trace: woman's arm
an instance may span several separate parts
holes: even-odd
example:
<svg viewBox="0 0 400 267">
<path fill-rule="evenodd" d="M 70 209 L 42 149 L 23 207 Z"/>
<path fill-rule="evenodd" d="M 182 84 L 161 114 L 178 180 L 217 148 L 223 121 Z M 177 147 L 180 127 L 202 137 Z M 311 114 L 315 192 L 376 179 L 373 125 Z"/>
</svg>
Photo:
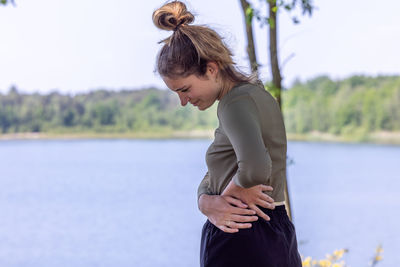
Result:
<svg viewBox="0 0 400 267">
<path fill-rule="evenodd" d="M 210 180 L 209 173 L 207 172 L 204 177 L 202 181 L 200 183 L 198 187 L 197 194 L 197 198 L 199 202 L 199 199 L 202 194 L 210 194 L 209 189 L 208 190 L 210 182 L 208 181 Z"/>
<path fill-rule="evenodd" d="M 249 208 L 255 210 L 260 217 L 269 220 L 269 217 L 256 206 L 258 205 L 265 208 L 274 209 L 274 200 L 262 191 L 272 191 L 272 187 L 265 185 L 270 178 L 272 171 L 272 160 L 263 139 L 263 134 L 261 130 L 261 118 L 257 107 L 254 101 L 250 96 L 245 94 L 235 97 L 231 101 L 226 103 L 221 110 L 220 119 L 222 127 L 232 145 L 236 155 L 238 167 L 237 171 L 228 185 L 225 189 L 222 195 L 229 196 L 239 199 L 249 206 Z"/>
<path fill-rule="evenodd" d="M 261 130 L 261 119 L 256 105 L 253 99 L 248 95 L 240 95 L 224 105 L 221 109 L 220 118 L 221 125 L 224 132 L 228 138 L 234 150 L 237 160 L 238 169 L 232 179 L 237 185 L 243 188 L 249 188 L 261 184 L 266 184 L 272 173 L 272 161 L 263 139 L 263 134 Z"/>
</svg>

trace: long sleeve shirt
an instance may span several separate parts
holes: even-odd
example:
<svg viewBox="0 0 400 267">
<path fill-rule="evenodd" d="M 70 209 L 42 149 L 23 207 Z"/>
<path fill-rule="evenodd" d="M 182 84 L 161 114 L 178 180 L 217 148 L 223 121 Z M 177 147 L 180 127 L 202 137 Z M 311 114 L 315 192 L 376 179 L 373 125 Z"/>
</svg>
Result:
<svg viewBox="0 0 400 267">
<path fill-rule="evenodd" d="M 261 86 L 247 83 L 243 83 L 234 87 L 219 101 L 217 111 L 219 125 L 215 132 L 215 137 L 206 154 L 206 160 L 208 171 L 198 187 L 198 198 L 201 194 L 220 195 L 232 179 L 239 186 L 247 188 L 260 184 L 270 185 L 275 190 L 266 193 L 277 202 L 284 201 L 284 187 L 286 180 L 286 159 L 287 145 L 286 134 L 282 114 L 276 100 Z"/>
</svg>

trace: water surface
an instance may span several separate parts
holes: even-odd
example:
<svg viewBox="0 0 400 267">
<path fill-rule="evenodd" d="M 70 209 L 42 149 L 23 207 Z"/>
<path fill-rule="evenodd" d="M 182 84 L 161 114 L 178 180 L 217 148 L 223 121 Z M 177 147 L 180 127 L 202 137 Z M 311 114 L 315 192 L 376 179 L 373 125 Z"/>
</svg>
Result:
<svg viewBox="0 0 400 267">
<path fill-rule="evenodd" d="M 0 241 L 0 266 L 52 267 L 57 266 L 198 266 L 201 227 L 205 219 L 197 209 L 196 198 L 197 186 L 206 171 L 204 156 L 210 140 L 79 140 L 63 141 L 53 140 L 37 141 L 0 141 Z M 400 147 L 379 145 L 289 142 L 288 153 L 295 163 L 288 167 L 289 182 L 296 228 L 302 254 L 320 258 L 336 249 L 348 248 L 347 262 L 354 267 L 367 265 L 377 245 L 382 244 L 384 248 L 384 260 L 379 266 L 395 266 L 400 259 L 397 252 L 400 248 L 400 236 L 397 228 L 399 216 L 399 180 Z"/>
</svg>

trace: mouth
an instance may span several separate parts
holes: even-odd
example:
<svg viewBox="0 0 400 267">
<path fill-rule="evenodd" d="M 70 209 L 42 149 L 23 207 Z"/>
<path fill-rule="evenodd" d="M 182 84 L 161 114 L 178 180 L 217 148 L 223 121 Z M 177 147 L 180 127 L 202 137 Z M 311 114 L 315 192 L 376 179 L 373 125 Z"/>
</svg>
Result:
<svg viewBox="0 0 400 267">
<path fill-rule="evenodd" d="M 192 103 L 193 106 L 197 106 L 199 104 L 200 100 L 195 101 L 197 102 Z"/>
</svg>

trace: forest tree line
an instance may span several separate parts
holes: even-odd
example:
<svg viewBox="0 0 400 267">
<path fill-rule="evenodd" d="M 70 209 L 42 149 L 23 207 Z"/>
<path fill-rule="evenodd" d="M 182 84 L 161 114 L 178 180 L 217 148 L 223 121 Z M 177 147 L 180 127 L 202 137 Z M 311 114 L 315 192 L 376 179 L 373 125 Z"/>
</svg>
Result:
<svg viewBox="0 0 400 267">
<path fill-rule="evenodd" d="M 163 131 L 200 129 L 208 129 L 216 124 L 217 119 L 213 115 L 215 107 L 205 112 L 195 112 L 195 108 L 188 105 L 184 108 L 180 107 L 177 97 L 171 91 L 152 88 L 139 90 L 126 90 L 120 91 L 98 90 L 87 93 L 83 93 L 72 96 L 54 92 L 45 95 L 37 94 L 25 94 L 19 93 L 17 88 L 12 87 L 7 94 L 0 94 L 0 128 L 3 133 L 32 132 L 75 133 L 95 132 L 106 133 L 113 133 Z"/>
<path fill-rule="evenodd" d="M 72 95 L 55 92 L 47 94 L 29 94 L 21 93 L 14 85 L 6 94 L 0 94 L 0 129 L 2 133 L 33 132 L 74 133 L 96 132 L 107 133 L 152 132 L 202 130 L 214 129 L 217 125 L 216 105 L 202 113 L 192 106 L 181 107 L 177 96 L 169 90 L 161 90 L 153 88 L 138 90 L 124 90 L 120 91 L 100 90 Z M 381 131 L 400 131 L 400 76 L 384 76 L 376 77 L 354 76 L 341 80 L 335 81 L 326 76 L 321 76 L 305 82 L 295 82 L 291 88 L 282 91 L 283 109 L 287 132 L 304 134 L 314 131 L 338 135 L 347 134 L 362 134 Z"/>
<path fill-rule="evenodd" d="M 287 132 L 304 134 L 313 131 L 338 135 L 357 135 L 361 137 L 371 132 L 390 131 L 388 132 L 400 131 L 400 76 L 380 76 L 376 77 L 354 76 L 338 81 L 334 81 L 326 76 L 321 76 L 304 83 L 299 82 L 294 84 L 291 89 L 283 92 L 283 107 Z"/>
</svg>

